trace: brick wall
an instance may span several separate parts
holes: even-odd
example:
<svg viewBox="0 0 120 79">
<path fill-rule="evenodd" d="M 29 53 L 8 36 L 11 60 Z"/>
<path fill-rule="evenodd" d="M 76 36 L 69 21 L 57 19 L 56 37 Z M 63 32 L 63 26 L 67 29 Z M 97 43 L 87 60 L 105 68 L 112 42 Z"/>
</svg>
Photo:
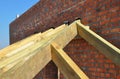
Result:
<svg viewBox="0 0 120 79">
<path fill-rule="evenodd" d="M 64 21 L 68 20 L 71 22 L 75 20 L 75 18 L 81 18 L 83 24 L 88 25 L 89 25 L 91 29 L 104 38 L 119 48 L 120 48 L 120 0 L 42 0 L 39 2 L 34 6 L 22 15 L 17 19 L 10 24 L 10 42 L 11 44 L 24 38 L 33 34 L 37 32 L 42 32 L 52 27 L 56 27 L 62 24 L 63 24 Z M 68 54 L 84 72 L 87 74 L 90 79 L 120 79 L 120 67 L 119 67 L 113 63 L 112 62 L 112 61 L 108 59 L 98 51 L 92 46 L 87 43 L 84 39 L 80 38 L 76 37 L 78 38 L 73 39 L 64 49 Z M 57 79 L 57 69 L 52 61 L 33 79 Z M 63 79 L 63 75 L 61 73 L 61 79 Z"/>
</svg>

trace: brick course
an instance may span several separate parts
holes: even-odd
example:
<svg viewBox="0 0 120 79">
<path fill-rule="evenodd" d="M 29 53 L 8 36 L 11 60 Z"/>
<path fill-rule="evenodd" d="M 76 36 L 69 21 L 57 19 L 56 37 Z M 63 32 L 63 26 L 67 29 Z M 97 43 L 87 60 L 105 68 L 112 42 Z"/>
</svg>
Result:
<svg viewBox="0 0 120 79">
<path fill-rule="evenodd" d="M 11 44 L 20 40 L 37 32 L 42 32 L 52 27 L 56 27 L 62 24 L 63 24 L 63 22 L 67 20 L 71 22 L 75 20 L 77 18 L 81 18 L 81 22 L 86 25 L 89 25 L 91 30 L 95 31 L 98 34 L 119 48 L 120 48 L 120 0 L 40 0 L 40 1 L 17 19 L 13 21 L 10 25 L 10 42 Z M 119 67 L 113 63 L 112 62 L 112 61 L 108 59 L 92 46 L 87 43 L 84 39 L 80 38 L 76 37 L 78 38 L 73 39 L 64 49 L 67 53 L 83 71 L 87 74 L 90 79 L 120 79 L 120 67 Z M 57 79 L 57 68 L 52 61 L 33 79 Z M 63 79 L 63 75 L 61 73 L 61 79 Z"/>
</svg>

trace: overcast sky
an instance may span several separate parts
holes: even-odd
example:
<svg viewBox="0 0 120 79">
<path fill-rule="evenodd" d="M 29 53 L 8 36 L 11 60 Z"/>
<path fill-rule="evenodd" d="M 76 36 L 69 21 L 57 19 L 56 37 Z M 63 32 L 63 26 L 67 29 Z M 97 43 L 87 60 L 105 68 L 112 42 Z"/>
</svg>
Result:
<svg viewBox="0 0 120 79">
<path fill-rule="evenodd" d="M 9 24 L 15 19 L 17 14 L 21 15 L 22 14 L 31 7 L 36 4 L 39 0 L 1 0 L 0 3 L 0 49 L 1 49 L 9 45 Z"/>
</svg>

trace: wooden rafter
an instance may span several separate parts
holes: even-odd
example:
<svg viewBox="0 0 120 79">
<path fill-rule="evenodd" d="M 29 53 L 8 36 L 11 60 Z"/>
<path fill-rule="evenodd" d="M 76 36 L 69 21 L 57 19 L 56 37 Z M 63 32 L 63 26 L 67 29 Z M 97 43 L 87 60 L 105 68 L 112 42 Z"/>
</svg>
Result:
<svg viewBox="0 0 120 79">
<path fill-rule="evenodd" d="M 78 30 L 78 34 L 83 38 L 97 49 L 100 51 L 102 52 L 100 53 L 102 53 L 108 58 L 118 65 L 120 65 L 120 49 L 119 49 L 113 45 L 109 42 L 104 39 L 97 34 L 91 30 L 90 31 L 89 26 L 84 26 L 81 22 L 80 24 L 80 20 L 78 20 L 77 22 L 76 20 Z"/>
<path fill-rule="evenodd" d="M 62 48 L 64 48 L 69 42 L 70 41 L 77 35 L 77 30 L 75 24 L 74 22 L 71 27 L 65 26 L 67 25 L 63 25 L 53 30 L 48 33 L 44 33 L 44 35 L 42 34 L 38 35 L 36 39 L 34 41 L 33 39 L 35 38 L 28 38 L 25 40 L 21 41 L 21 46 L 17 47 L 14 46 L 18 46 L 18 43 L 14 44 L 13 46 L 9 46 L 8 48 L 1 50 L 0 68 L 0 79 L 9 79 L 7 78 L 13 79 L 17 79 L 19 77 L 21 79 L 31 79 L 43 68 L 44 68 L 51 59 L 51 49 L 50 45 L 52 42 L 56 42 Z M 2 51 L 6 51 L 7 49 L 7 52 L 5 53 Z M 27 41 L 24 43 L 22 42 Z M 71 36 L 68 35 L 71 34 Z M 15 52 L 15 53 L 12 52 L 16 51 Z M 10 49 L 12 50 L 9 50 Z M 2 54 L 3 53 L 5 54 Z"/>
</svg>

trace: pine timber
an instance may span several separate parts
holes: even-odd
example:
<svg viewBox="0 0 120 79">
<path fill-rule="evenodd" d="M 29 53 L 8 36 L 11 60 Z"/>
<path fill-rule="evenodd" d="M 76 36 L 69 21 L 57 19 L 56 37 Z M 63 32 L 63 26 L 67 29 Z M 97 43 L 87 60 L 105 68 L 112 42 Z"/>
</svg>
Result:
<svg viewBox="0 0 120 79">
<path fill-rule="evenodd" d="M 54 34 L 54 32 L 57 32 L 57 31 L 55 31 L 53 29 L 50 29 L 44 32 L 42 34 L 41 33 L 35 34 L 34 35 L 30 36 L 22 40 L 17 42 L 3 49 L 3 50 L 0 50 L 0 59 L 4 58 L 4 57 L 7 57 L 14 54 L 15 53 L 24 49 L 25 47 L 27 47 L 33 44 L 33 42 L 38 41 L 39 40 L 40 41 L 43 38 L 49 37 L 51 33 L 51 35 Z M 60 28 L 61 30 L 65 27 L 65 24 L 61 25 L 61 27 L 56 28 L 56 30 L 60 31 Z M 8 52 L 8 51 L 10 51 Z M 53 31 L 54 31 L 54 32 Z M 11 52 L 11 53 L 10 53 Z M 13 54 L 12 53 L 13 53 Z"/>
<path fill-rule="evenodd" d="M 102 53 L 108 58 L 118 65 L 120 66 L 120 49 L 119 49 L 113 45 L 109 42 L 104 39 L 97 34 L 91 30 L 90 30 L 88 26 L 84 26 L 81 22 L 80 24 L 80 20 L 78 20 L 77 22 L 76 20 L 78 30 L 78 34 L 83 38 L 97 49 L 100 51 L 102 52 L 100 53 Z"/>
</svg>

